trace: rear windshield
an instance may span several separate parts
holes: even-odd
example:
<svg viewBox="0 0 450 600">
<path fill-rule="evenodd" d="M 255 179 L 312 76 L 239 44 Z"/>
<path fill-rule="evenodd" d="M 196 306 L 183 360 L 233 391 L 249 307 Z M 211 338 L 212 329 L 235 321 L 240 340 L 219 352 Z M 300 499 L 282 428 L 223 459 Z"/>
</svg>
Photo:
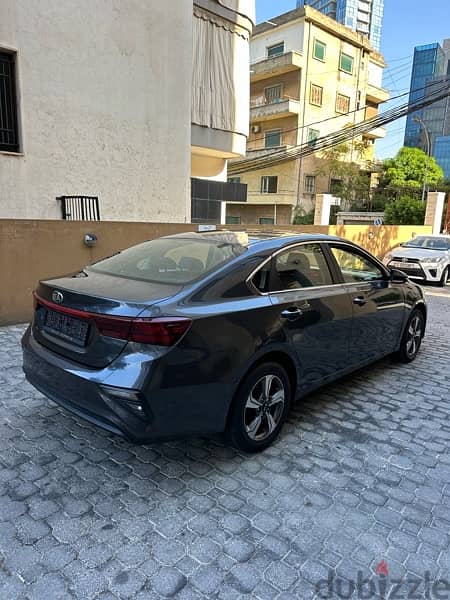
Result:
<svg viewBox="0 0 450 600">
<path fill-rule="evenodd" d="M 94 264 L 89 269 L 93 271 L 117 276 L 157 283 L 187 284 L 210 272 L 229 260 L 246 251 L 246 247 L 239 244 L 210 239 L 172 238 L 160 238 L 134 246 L 115 255 Z"/>
<path fill-rule="evenodd" d="M 428 237 L 424 237 L 420 236 L 410 240 L 404 244 L 404 247 L 411 247 L 428 249 L 435 250 L 446 250 L 450 248 L 450 242 L 446 238 Z"/>
</svg>

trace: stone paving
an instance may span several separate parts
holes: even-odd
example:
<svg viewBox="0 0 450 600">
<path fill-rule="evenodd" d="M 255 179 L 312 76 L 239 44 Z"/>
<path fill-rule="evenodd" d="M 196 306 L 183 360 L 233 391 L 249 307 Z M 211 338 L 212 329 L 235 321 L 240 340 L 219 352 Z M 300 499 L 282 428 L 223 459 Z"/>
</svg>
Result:
<svg viewBox="0 0 450 600">
<path fill-rule="evenodd" d="M 404 366 L 384 360 L 309 397 L 294 410 L 279 442 L 261 455 L 246 456 L 224 446 L 220 440 L 194 439 L 143 447 L 133 446 L 58 409 L 23 380 L 19 342 L 23 326 L 0 328 L 0 596 L 1 600 L 74 598 L 85 599 L 221 598 L 302 599 L 321 597 L 381 597 L 386 589 L 386 597 L 450 598 L 450 585 L 436 583 L 440 577 L 450 581 L 450 398 L 449 369 L 450 347 L 450 293 L 430 288 L 428 333 L 416 363 Z M 371 578 L 360 593 L 352 588 L 359 580 Z M 413 580 L 420 584 L 415 596 L 411 594 Z"/>
</svg>

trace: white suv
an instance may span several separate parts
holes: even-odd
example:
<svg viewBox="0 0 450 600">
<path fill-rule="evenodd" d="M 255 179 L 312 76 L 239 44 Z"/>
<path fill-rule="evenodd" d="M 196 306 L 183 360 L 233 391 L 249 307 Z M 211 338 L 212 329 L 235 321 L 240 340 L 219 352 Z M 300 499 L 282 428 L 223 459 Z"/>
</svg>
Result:
<svg viewBox="0 0 450 600">
<path fill-rule="evenodd" d="M 416 279 L 428 282 L 435 282 L 442 286 L 445 286 L 450 277 L 450 236 L 444 235 L 426 236 L 418 236 L 389 251 L 385 256 L 383 261 L 386 266 L 402 270 L 412 279 Z"/>
</svg>

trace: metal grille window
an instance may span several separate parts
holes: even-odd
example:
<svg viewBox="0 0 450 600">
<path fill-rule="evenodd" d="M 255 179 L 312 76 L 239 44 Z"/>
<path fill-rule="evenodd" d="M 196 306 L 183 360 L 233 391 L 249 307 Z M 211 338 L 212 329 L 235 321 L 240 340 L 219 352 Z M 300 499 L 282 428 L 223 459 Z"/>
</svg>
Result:
<svg viewBox="0 0 450 600">
<path fill-rule="evenodd" d="M 84 196 L 63 196 L 56 198 L 62 202 L 61 203 L 62 219 L 67 220 L 88 220 L 99 221 L 100 219 L 99 202 L 98 197 Z"/>
<path fill-rule="evenodd" d="M 317 60 L 325 61 L 326 45 L 326 44 L 318 40 L 314 40 L 314 45 L 313 54 L 314 58 L 319 59 Z"/>
<path fill-rule="evenodd" d="M 226 224 L 241 224 L 241 217 L 239 216 L 228 216 L 227 214 L 226 219 Z"/>
<path fill-rule="evenodd" d="M 19 152 L 18 126 L 16 96 L 15 81 L 15 54 L 0 51 L 0 150 L 14 152 Z"/>
<path fill-rule="evenodd" d="M 350 110 L 350 97 L 343 95 L 338 93 L 336 97 L 336 112 L 338 113 L 347 114 Z"/>
<path fill-rule="evenodd" d="M 282 55 L 284 52 L 284 42 L 282 42 L 275 45 L 271 46 L 267 48 L 267 57 L 270 58 L 276 56 Z"/>
<path fill-rule="evenodd" d="M 317 106 L 322 106 L 323 100 L 323 87 L 313 84 L 311 84 L 310 93 L 310 103 Z"/>
<path fill-rule="evenodd" d="M 278 183 L 278 177 L 276 176 L 264 176 L 262 177 L 261 178 L 261 193 L 277 193 Z"/>
<path fill-rule="evenodd" d="M 264 225 L 273 225 L 274 223 L 274 218 L 266 217 L 260 217 L 258 220 L 259 224 Z"/>
<path fill-rule="evenodd" d="M 339 68 L 340 70 L 348 73 L 351 74 L 353 73 L 353 65 L 354 61 L 353 57 L 344 53 L 340 53 L 340 59 Z"/>
<path fill-rule="evenodd" d="M 307 193 L 314 193 L 315 189 L 315 176 L 311 175 L 306 175 L 305 177 L 304 190 Z"/>
<path fill-rule="evenodd" d="M 279 84 L 265 88 L 265 96 L 267 103 L 271 103 L 280 101 L 282 92 L 282 87 L 281 84 Z"/>
</svg>

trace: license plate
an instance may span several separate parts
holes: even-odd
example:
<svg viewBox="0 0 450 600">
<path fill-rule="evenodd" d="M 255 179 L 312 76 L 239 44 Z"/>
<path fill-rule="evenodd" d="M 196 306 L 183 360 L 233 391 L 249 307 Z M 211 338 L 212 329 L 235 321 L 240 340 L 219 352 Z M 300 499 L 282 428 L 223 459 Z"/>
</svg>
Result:
<svg viewBox="0 0 450 600">
<path fill-rule="evenodd" d="M 85 346 L 89 327 L 89 323 L 61 313 L 56 312 L 48 309 L 47 312 L 44 323 L 44 330 L 53 335 L 61 338 L 79 346 Z"/>
<path fill-rule="evenodd" d="M 401 269 L 411 269 L 415 270 L 420 269 L 420 266 L 416 263 L 409 263 L 397 261 L 391 261 L 390 266 Z"/>
</svg>

